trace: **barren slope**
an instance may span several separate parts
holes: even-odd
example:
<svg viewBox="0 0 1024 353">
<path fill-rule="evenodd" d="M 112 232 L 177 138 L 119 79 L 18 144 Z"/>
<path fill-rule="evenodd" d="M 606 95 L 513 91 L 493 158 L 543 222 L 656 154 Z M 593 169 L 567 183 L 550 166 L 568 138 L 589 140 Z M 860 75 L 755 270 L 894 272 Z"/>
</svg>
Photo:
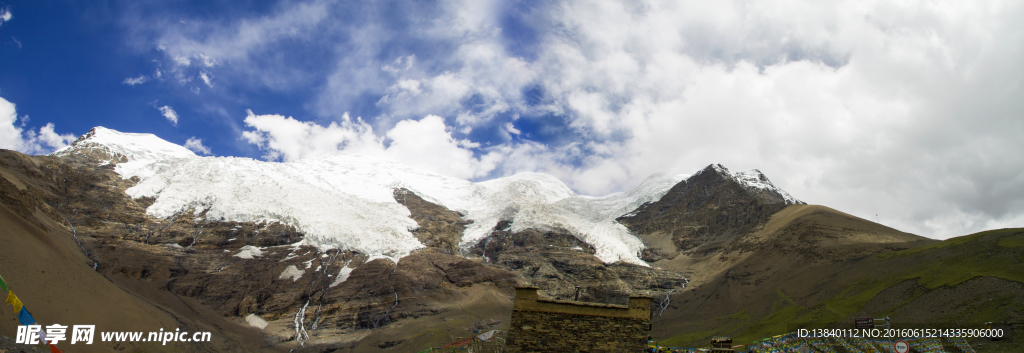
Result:
<svg viewBox="0 0 1024 353">
<path fill-rule="evenodd" d="M 654 337 L 669 344 L 700 345 L 713 335 L 734 336 L 738 343 L 747 343 L 761 338 L 793 331 L 802 327 L 832 327 L 851 328 L 854 317 L 891 317 L 896 328 L 982 328 L 984 322 L 1019 323 L 1024 316 L 1024 270 L 1019 264 L 1024 262 L 1024 230 L 1018 229 L 985 232 L 940 242 L 923 240 L 926 245 L 906 247 L 914 243 L 891 242 L 901 238 L 892 234 L 868 232 L 870 225 L 854 227 L 856 220 L 833 212 L 812 212 L 796 218 L 783 227 L 772 245 L 759 248 L 721 273 L 706 280 L 704 285 L 676 296 L 664 316 L 656 319 Z M 977 340 L 971 344 L 991 347 L 999 351 L 1015 344 Z"/>
</svg>

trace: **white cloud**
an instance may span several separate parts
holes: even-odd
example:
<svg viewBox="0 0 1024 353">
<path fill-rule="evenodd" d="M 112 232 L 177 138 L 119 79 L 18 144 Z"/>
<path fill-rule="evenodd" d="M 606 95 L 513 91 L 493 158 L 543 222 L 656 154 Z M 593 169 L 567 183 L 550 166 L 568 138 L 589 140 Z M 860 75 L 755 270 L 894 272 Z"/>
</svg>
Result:
<svg viewBox="0 0 1024 353">
<path fill-rule="evenodd" d="M 207 67 L 213 67 L 216 63 L 216 59 L 215 59 L 203 54 L 196 54 L 197 57 L 201 59 L 204 66 Z"/>
<path fill-rule="evenodd" d="M 186 56 L 178 56 L 174 57 L 174 62 L 175 62 L 179 65 L 184 66 L 188 66 L 192 63 L 191 62 L 190 58 Z"/>
<path fill-rule="evenodd" d="M 395 160 L 412 166 L 446 175 L 467 179 L 486 175 L 495 168 L 502 158 L 501 151 L 493 151 L 477 158 L 471 149 L 480 146 L 469 141 L 455 140 L 447 130 L 442 118 L 430 115 L 420 120 L 403 120 L 385 134 L 390 143 L 385 147 L 385 141 L 374 134 L 372 127 L 361 119 L 352 120 L 346 113 L 340 123 L 332 122 L 326 126 L 311 122 L 305 122 L 279 115 L 255 115 L 250 111 L 244 122 L 255 130 L 243 131 L 242 138 L 266 151 L 264 158 L 269 160 L 292 161 L 308 158 L 314 158 L 338 152 L 368 155 Z"/>
<path fill-rule="evenodd" d="M 14 104 L 1 97 L 0 98 L 0 148 L 17 150 L 21 147 L 22 141 L 22 129 L 15 125 L 17 121 L 17 113 Z"/>
<path fill-rule="evenodd" d="M 583 193 L 598 194 L 624 190 L 649 174 L 669 168 L 694 171 L 710 163 L 721 163 L 738 170 L 760 168 L 776 183 L 802 199 L 869 218 L 925 236 L 945 238 L 1019 220 L 1024 211 L 1024 140 L 1024 122 L 1018 118 L 1024 106 L 1019 78 L 1024 76 L 1024 44 L 1010 34 L 1024 18 L 1022 4 L 914 3 L 811 2 L 782 6 L 776 3 L 596 2 L 564 2 L 539 13 L 543 24 L 535 61 L 522 61 L 504 51 L 489 16 L 475 15 L 451 29 L 471 33 L 457 39 L 460 68 L 418 78 L 420 93 L 403 88 L 401 75 L 382 104 L 397 115 L 449 109 L 473 94 L 483 95 L 486 106 L 482 112 L 452 111 L 457 123 L 469 130 L 490 124 L 495 111 L 546 109 L 566 115 L 568 131 L 580 137 L 558 148 L 536 144 L 507 145 L 508 156 L 496 168 L 506 173 L 523 170 L 549 171 Z M 524 107 L 520 93 L 526 84 L 539 84 L 552 104 L 538 108 Z"/>
<path fill-rule="evenodd" d="M 555 147 L 527 141 L 493 147 L 505 155 L 495 170 L 502 174 L 531 170 L 551 172 L 582 193 L 599 194 L 624 190 L 650 174 L 670 167 L 692 171 L 714 162 L 739 170 L 759 168 L 795 196 L 925 236 L 944 238 L 997 226 L 1019 225 L 1024 213 L 1024 146 L 1023 98 L 1019 78 L 1024 76 L 1024 44 L 1011 35 L 1024 18 L 1024 5 L 1013 3 L 985 4 L 956 2 L 916 3 L 807 2 L 784 7 L 777 3 L 597 2 L 563 2 L 537 13 L 540 33 L 534 59 L 526 61 L 505 51 L 492 13 L 453 8 L 434 34 L 455 38 L 454 68 L 428 75 L 386 69 L 397 76 L 379 104 L 394 117 L 446 111 L 464 134 L 492 123 L 497 114 L 512 110 L 535 115 L 549 112 L 567 117 L 567 132 L 580 136 L 573 142 Z M 521 93 L 527 85 L 539 85 L 545 94 L 545 103 L 526 107 Z M 472 112 L 459 105 L 474 94 L 484 105 Z M 508 122 L 501 122 L 510 135 L 520 131 Z"/>
<path fill-rule="evenodd" d="M 242 138 L 266 150 L 265 158 L 269 160 L 292 161 L 308 158 L 313 158 L 343 150 L 347 152 L 370 155 L 381 155 L 383 151 L 382 140 L 373 134 L 372 127 L 360 119 L 352 120 L 346 113 L 340 123 L 332 122 L 327 127 L 311 122 L 305 122 L 279 115 L 256 115 L 249 110 L 244 123 L 255 130 L 243 132 Z"/>
<path fill-rule="evenodd" d="M 212 67 L 223 61 L 244 61 L 252 51 L 259 50 L 269 44 L 280 40 L 308 34 L 304 32 L 327 17 L 326 7 L 328 3 L 324 1 L 313 1 L 286 8 L 272 15 L 226 23 L 205 23 L 193 20 L 184 26 L 175 24 L 167 28 L 162 32 L 157 45 L 180 65 L 187 66 L 191 65 L 193 59 L 199 60 L 204 67 Z"/>
<path fill-rule="evenodd" d="M 48 123 L 42 127 L 37 132 L 31 129 L 27 130 L 22 129 L 26 118 L 22 118 L 22 124 L 16 125 L 18 119 L 15 105 L 0 96 L 0 148 L 15 150 L 23 153 L 36 155 L 49 153 L 55 150 L 66 146 L 75 140 L 75 136 L 71 134 L 57 134 L 53 123 Z"/>
<path fill-rule="evenodd" d="M 153 43 L 171 65 L 163 68 L 183 86 L 194 78 L 198 78 L 211 87 L 214 76 L 224 78 L 235 72 L 275 89 L 298 86 L 307 81 L 302 77 L 298 77 L 300 70 L 273 70 L 276 66 L 267 66 L 260 63 L 269 47 L 283 40 L 299 38 L 308 40 L 320 34 L 310 30 L 328 15 L 327 7 L 328 1 L 317 0 L 289 6 L 282 6 L 271 15 L 230 20 L 219 19 L 214 21 L 177 21 L 153 20 L 140 17 L 128 16 L 125 20 L 129 26 L 141 33 L 152 31 L 156 38 L 142 46 L 152 48 Z M 281 53 L 275 51 L 273 57 Z"/>
<path fill-rule="evenodd" d="M 402 56 L 395 60 L 390 64 L 386 64 L 382 65 L 381 69 L 391 73 L 396 74 L 402 71 L 405 71 L 411 68 L 415 62 L 415 55 L 411 55 L 407 56 Z"/>
<path fill-rule="evenodd" d="M 165 105 L 157 108 L 167 120 L 176 126 L 179 118 L 178 114 L 174 111 L 172 107 Z"/>
<path fill-rule="evenodd" d="M 26 131 L 27 138 L 25 139 L 22 150 L 26 153 L 33 154 L 45 154 L 64 147 L 75 141 L 76 137 L 72 134 L 66 134 L 60 135 L 55 132 L 55 127 L 53 123 L 48 123 L 40 128 L 38 134 L 31 130 Z"/>
<path fill-rule="evenodd" d="M 501 154 L 497 152 L 491 152 L 479 158 L 475 158 L 472 151 L 467 149 L 480 146 L 467 141 L 456 141 L 446 129 L 444 121 L 441 117 L 430 115 L 418 121 L 412 120 L 403 120 L 396 124 L 386 135 L 392 141 L 385 152 L 394 159 L 422 169 L 434 171 L 443 174 L 466 179 L 486 175 L 495 168 L 501 158 Z"/>
<path fill-rule="evenodd" d="M 13 17 L 13 15 L 9 8 L 10 7 L 6 7 L 2 9 L 0 9 L 0 25 L 11 20 Z"/>
<path fill-rule="evenodd" d="M 124 79 L 122 83 L 125 84 L 133 86 L 147 82 L 149 79 L 148 77 L 144 75 L 140 75 L 139 77 L 132 78 L 128 78 Z"/>
<path fill-rule="evenodd" d="M 203 145 L 202 139 L 194 137 L 188 138 L 184 146 L 184 147 L 196 153 L 206 155 L 210 155 L 211 151 L 209 147 Z"/>
<path fill-rule="evenodd" d="M 520 135 L 521 131 L 515 128 L 513 124 L 510 122 L 505 124 L 505 130 L 510 133 L 514 135 Z"/>
<path fill-rule="evenodd" d="M 440 53 L 407 46 L 378 17 L 344 27 L 324 24 L 333 6 L 316 1 L 274 11 L 271 15 L 227 24 L 191 24 L 164 32 L 158 40 L 169 58 L 181 58 L 192 74 L 175 73 L 178 81 L 190 80 L 202 70 L 250 69 L 253 80 L 277 91 L 293 87 L 313 74 L 280 69 L 264 75 L 261 68 L 244 64 L 261 58 L 283 39 L 311 39 L 323 29 L 345 40 L 314 44 L 334 47 L 333 70 L 310 105 L 322 117 L 348 110 L 366 96 L 381 96 L 376 105 L 382 113 L 368 122 L 347 119 L 324 126 L 280 116 L 248 116 L 246 138 L 265 149 L 269 159 L 292 160 L 338 151 L 371 153 L 418 162 L 420 157 L 451 156 L 450 166 L 434 160 L 422 164 L 459 176 L 503 175 L 521 171 L 543 171 L 557 176 L 580 193 L 600 194 L 627 189 L 652 173 L 674 168 L 690 172 L 715 162 L 736 170 L 758 168 L 794 196 L 925 236 L 944 238 L 994 226 L 1018 224 L 1024 215 L 1024 123 L 1024 86 L 1024 44 L 1017 35 L 1024 20 L 1024 2 L 911 1 L 759 2 L 616 1 L 552 2 L 530 10 L 520 32 L 508 27 L 508 5 L 492 1 L 442 1 L 439 8 L 414 13 L 400 30 L 445 49 Z M 507 139 L 476 149 L 460 142 L 461 136 L 490 129 Z M 558 133 L 549 141 L 530 141 L 547 129 Z M 517 113 L 530 121 L 512 125 L 509 117 Z M 527 88 L 542 92 L 538 98 L 523 97 Z M 218 73 L 218 82 L 227 86 L 233 77 Z M 451 126 L 432 116 L 445 116 Z M 423 136 L 408 132 L 420 128 Z"/>
<path fill-rule="evenodd" d="M 611 3 L 579 3 L 566 5 L 555 20 L 573 30 L 572 42 L 553 37 L 541 55 L 545 91 L 564 100 L 574 115 L 571 125 L 577 132 L 601 139 L 617 132 L 629 137 L 609 147 L 610 155 L 595 154 L 568 182 L 579 190 L 601 194 L 669 165 L 691 170 L 716 161 L 736 169 L 761 168 L 778 184 L 807 201 L 832 206 L 868 219 L 879 213 L 879 221 L 914 233 L 942 238 L 980 230 L 992 219 L 1012 219 L 1024 211 L 1024 159 L 1013 151 L 1024 150 L 1018 137 L 1024 128 L 1014 116 L 1023 111 L 1021 86 L 1013 84 L 1024 72 L 1017 63 L 1024 59 L 1024 46 L 1001 30 L 1021 17 L 1020 5 L 996 11 L 959 3 L 940 3 L 934 6 L 832 3 L 777 9 L 774 4 L 692 6 L 688 4 L 675 8 L 652 4 L 638 13 Z"/>
<path fill-rule="evenodd" d="M 200 73 L 200 77 L 205 84 L 209 87 L 212 87 L 212 75 L 204 71 Z"/>
</svg>

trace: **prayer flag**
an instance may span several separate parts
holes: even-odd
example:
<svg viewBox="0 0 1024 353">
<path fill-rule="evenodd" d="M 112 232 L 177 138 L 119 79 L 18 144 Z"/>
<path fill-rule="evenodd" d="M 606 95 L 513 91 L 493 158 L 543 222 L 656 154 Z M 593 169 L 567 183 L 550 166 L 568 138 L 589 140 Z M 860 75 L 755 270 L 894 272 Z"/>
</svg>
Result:
<svg viewBox="0 0 1024 353">
<path fill-rule="evenodd" d="M 0 289 L 2 289 L 4 291 L 8 291 L 9 289 L 7 285 L 3 279 L 1 275 L 0 278 Z"/>
<path fill-rule="evenodd" d="M 13 292 L 14 291 L 10 291 L 6 300 L 6 302 L 10 304 L 14 307 L 14 311 L 15 313 L 20 312 L 23 306 L 23 304 Z"/>
<path fill-rule="evenodd" d="M 18 316 L 19 320 L 22 325 L 31 325 L 35 323 L 35 319 L 31 317 L 29 313 L 26 308 L 22 307 L 20 312 Z"/>
<path fill-rule="evenodd" d="M 49 345 L 50 349 L 50 352 L 53 353 L 61 353 L 63 352 L 54 345 L 52 344 Z"/>
<path fill-rule="evenodd" d="M 492 330 L 485 333 L 478 335 L 477 338 L 483 341 L 487 341 L 488 340 L 492 337 L 496 330 Z"/>
</svg>

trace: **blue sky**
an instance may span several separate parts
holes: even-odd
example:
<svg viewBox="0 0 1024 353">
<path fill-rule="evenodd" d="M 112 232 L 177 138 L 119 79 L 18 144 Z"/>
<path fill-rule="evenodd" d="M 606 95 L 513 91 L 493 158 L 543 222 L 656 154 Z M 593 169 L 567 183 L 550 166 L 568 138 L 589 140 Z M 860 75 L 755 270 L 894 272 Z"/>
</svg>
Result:
<svg viewBox="0 0 1024 353">
<path fill-rule="evenodd" d="M 258 1 L 0 1 L 0 147 L 36 154 L 48 153 L 98 125 L 122 131 L 152 133 L 205 155 L 246 157 L 284 162 L 338 152 L 376 155 L 451 176 L 479 181 L 529 170 L 553 174 L 579 193 L 594 195 L 626 190 L 656 171 L 691 173 L 713 162 L 737 171 L 757 168 L 796 197 L 922 235 L 942 238 L 982 229 L 1024 224 L 1024 88 L 1024 6 L 1017 2 L 891 2 L 599 1 Z"/>
</svg>

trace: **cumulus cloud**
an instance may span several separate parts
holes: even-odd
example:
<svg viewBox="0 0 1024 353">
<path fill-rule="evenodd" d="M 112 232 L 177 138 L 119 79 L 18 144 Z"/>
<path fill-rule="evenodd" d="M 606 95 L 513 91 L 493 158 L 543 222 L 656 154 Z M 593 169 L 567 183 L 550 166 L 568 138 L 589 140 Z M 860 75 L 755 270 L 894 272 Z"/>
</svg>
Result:
<svg viewBox="0 0 1024 353">
<path fill-rule="evenodd" d="M 249 111 L 244 123 L 254 130 L 244 131 L 241 138 L 266 150 L 265 159 L 288 162 L 308 158 L 314 158 L 334 153 L 348 153 L 368 155 L 395 160 L 412 166 L 446 175 L 467 179 L 487 175 L 500 161 L 502 153 L 494 151 L 475 158 L 472 149 L 480 146 L 469 141 L 455 139 L 447 129 L 442 118 L 431 115 L 419 120 L 403 120 L 385 133 L 386 139 L 377 137 L 370 125 L 358 118 L 354 120 L 345 113 L 340 123 L 332 122 L 326 126 L 311 122 L 305 122 L 279 115 L 256 115 Z"/>
<path fill-rule="evenodd" d="M 184 147 L 196 153 L 206 155 L 210 155 L 211 151 L 209 147 L 203 145 L 202 139 L 193 136 L 186 140 Z"/>
<path fill-rule="evenodd" d="M 567 141 L 505 145 L 509 152 L 497 168 L 504 173 L 528 169 L 551 172 L 582 193 L 599 194 L 624 190 L 649 174 L 668 168 L 696 170 L 710 163 L 721 163 L 738 170 L 760 168 L 776 183 L 801 198 L 922 235 L 943 238 L 1019 221 L 1024 213 L 1024 157 L 1015 151 L 1024 150 L 1024 122 L 1017 117 L 1024 108 L 1024 92 L 1018 82 L 1024 74 L 1024 45 L 1007 31 L 1024 18 L 1021 4 L 984 5 L 955 2 L 891 4 L 884 3 L 812 2 L 787 7 L 772 3 L 596 2 L 561 2 L 532 14 L 540 36 L 529 60 L 511 52 L 491 15 L 472 15 L 449 30 L 473 33 L 456 40 L 455 69 L 415 78 L 417 86 L 399 74 L 380 103 L 395 115 L 444 110 L 469 131 L 487 126 L 502 113 L 513 111 L 538 117 L 550 113 L 563 119 L 532 118 L 544 128 L 578 136 Z M 532 103 L 522 92 L 531 88 L 541 97 Z M 467 107 L 466 100 L 481 102 L 481 107 Z M 455 11 L 446 14 L 458 19 L 466 13 Z"/>
<path fill-rule="evenodd" d="M 446 128 L 444 121 L 440 116 L 430 115 L 418 121 L 414 120 L 404 120 L 399 122 L 385 134 L 392 141 L 385 151 L 387 155 L 394 159 L 416 167 L 456 177 L 467 179 L 486 175 L 495 168 L 502 158 L 501 152 L 495 151 L 490 152 L 476 159 L 472 150 L 480 145 L 467 140 L 456 140 Z"/>
<path fill-rule="evenodd" d="M 71 134 L 59 134 L 55 132 L 55 127 L 53 123 L 48 123 L 39 129 L 38 132 L 31 129 L 25 130 L 24 127 L 27 117 L 23 117 L 21 124 L 18 124 L 18 118 L 15 105 L 0 96 L 0 148 L 15 150 L 23 153 L 36 155 L 49 153 L 55 150 L 66 146 L 75 140 L 75 136 Z"/>
<path fill-rule="evenodd" d="M 14 104 L 0 97 L 0 148 L 17 150 L 21 144 L 21 139 L 22 129 L 15 125 L 18 119 L 16 110 Z"/>
<path fill-rule="evenodd" d="M 453 0 L 430 5 L 404 4 L 391 12 L 349 8 L 316 1 L 276 9 L 269 15 L 229 22 L 195 22 L 164 31 L 157 39 L 169 61 L 177 61 L 177 80 L 189 80 L 213 69 L 238 71 L 245 79 L 216 72 L 219 86 L 229 86 L 233 78 L 283 92 L 326 75 L 308 104 L 320 120 L 365 104 L 377 110 L 367 121 L 347 119 L 326 125 L 271 115 L 248 115 L 245 139 L 264 148 L 268 159 L 288 161 L 338 151 L 368 153 L 429 165 L 452 175 L 479 177 L 534 171 L 550 172 L 581 193 L 598 195 L 628 189 L 650 174 L 672 168 L 691 172 L 711 163 L 722 163 L 734 170 L 759 169 L 794 196 L 921 235 L 943 238 L 997 226 L 1020 225 L 1024 210 L 1024 123 L 1019 117 L 1024 108 L 1024 44 L 1017 35 L 1024 20 L 1024 3 L 941 1 L 904 3 L 848 1 L 820 2 L 556 1 L 534 6 L 492 1 Z M 328 46 L 329 73 L 281 65 L 275 52 L 289 53 L 297 46 L 306 50 Z M 490 131 L 498 137 L 467 142 Z M 451 156 L 449 163 L 427 158 L 437 155 Z M 349 12 L 372 14 L 359 18 L 344 17 Z M 344 16 L 343 26 L 324 20 Z"/>
<path fill-rule="evenodd" d="M 332 122 L 326 127 L 313 122 L 306 122 L 279 115 L 255 115 L 252 111 L 248 111 L 248 115 L 245 119 L 245 124 L 255 130 L 244 131 L 241 138 L 266 150 L 265 159 L 288 162 L 308 158 L 315 158 L 342 150 L 354 153 L 370 155 L 379 155 L 383 148 L 382 140 L 374 135 L 371 126 L 360 119 L 352 120 L 346 113 L 340 123 Z"/>
<path fill-rule="evenodd" d="M 171 107 L 167 105 L 156 107 L 166 119 L 174 125 L 176 125 L 178 121 L 179 117 L 175 110 Z"/>
</svg>

